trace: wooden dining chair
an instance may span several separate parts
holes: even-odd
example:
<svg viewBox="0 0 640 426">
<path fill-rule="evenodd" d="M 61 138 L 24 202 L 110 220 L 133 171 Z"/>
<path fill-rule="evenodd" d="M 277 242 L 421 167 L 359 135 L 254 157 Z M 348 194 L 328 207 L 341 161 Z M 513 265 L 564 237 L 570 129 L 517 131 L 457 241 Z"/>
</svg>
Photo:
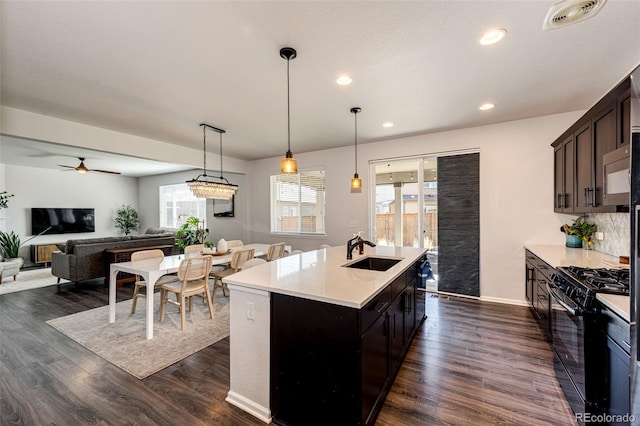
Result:
<svg viewBox="0 0 640 426">
<path fill-rule="evenodd" d="M 185 258 L 186 258 L 193 256 L 201 256 L 205 247 L 204 244 L 193 244 L 195 245 L 191 245 L 185 246 L 184 251 Z"/>
<path fill-rule="evenodd" d="M 266 264 L 267 262 L 266 260 L 258 257 L 253 257 L 255 258 L 250 259 L 243 264 L 242 269 L 243 270 L 249 269 L 253 267 L 258 266 L 262 264 Z"/>
<path fill-rule="evenodd" d="M 268 247 L 266 259 L 267 261 L 271 261 L 284 257 L 285 248 L 285 244 L 286 243 L 282 242 L 280 243 L 272 244 Z"/>
<path fill-rule="evenodd" d="M 217 288 L 221 288 L 224 296 L 227 296 L 228 289 L 226 285 L 223 281 L 223 279 L 234 273 L 239 271 L 242 268 L 243 264 L 254 257 L 255 249 L 246 249 L 234 251 L 228 268 L 222 271 L 212 273 L 214 280 L 212 294 L 212 299 L 215 303 L 215 295 Z"/>
<path fill-rule="evenodd" d="M 244 245 L 242 240 L 228 240 L 227 243 L 228 249 L 233 250 L 235 250 L 243 247 L 243 245 Z"/>
<path fill-rule="evenodd" d="M 208 280 L 212 262 L 212 256 L 195 256 L 184 259 L 181 263 L 178 270 L 178 281 L 164 284 L 161 287 L 161 303 L 160 322 L 164 321 L 167 303 L 178 306 L 180 310 L 181 320 L 181 330 L 185 331 L 186 320 L 187 298 L 189 301 L 189 311 L 191 311 L 193 306 L 193 301 L 192 296 L 202 295 L 206 299 L 211 319 L 214 319 L 214 314 L 212 301 L 209 296 L 208 287 Z M 169 300 L 168 293 L 175 293 L 179 302 Z"/>
<path fill-rule="evenodd" d="M 131 262 L 148 261 L 156 260 L 159 264 L 164 258 L 164 253 L 158 249 L 151 250 L 143 250 L 131 253 Z M 141 288 L 146 288 L 146 283 L 140 275 L 136 275 L 135 280 L 133 297 L 132 301 L 131 314 L 135 313 L 138 297 L 145 297 L 145 294 L 140 292 Z M 154 285 L 154 289 L 159 287 L 163 284 L 176 281 L 178 277 L 171 275 L 165 275 L 158 279 Z"/>
</svg>

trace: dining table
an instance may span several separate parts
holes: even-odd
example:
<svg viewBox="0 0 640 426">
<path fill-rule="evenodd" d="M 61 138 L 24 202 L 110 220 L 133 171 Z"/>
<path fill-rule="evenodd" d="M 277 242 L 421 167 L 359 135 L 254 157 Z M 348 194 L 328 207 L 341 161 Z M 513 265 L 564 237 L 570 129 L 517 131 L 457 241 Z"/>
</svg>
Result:
<svg viewBox="0 0 640 426">
<path fill-rule="evenodd" d="M 137 275 L 142 277 L 145 281 L 147 294 L 150 295 L 154 293 L 155 284 L 160 277 L 177 272 L 181 263 L 185 258 L 185 254 L 179 254 L 156 259 L 149 259 L 116 263 L 110 264 L 109 289 L 109 323 L 115 323 L 116 319 L 116 290 L 117 292 L 116 280 L 118 272 L 123 272 Z M 153 339 L 153 329 L 154 297 L 146 297 L 146 339 Z M 229 263 L 233 255 L 232 251 L 222 254 L 212 252 L 204 251 L 203 254 L 210 254 L 213 260 L 212 265 L 220 265 Z M 248 244 L 236 249 L 254 249 L 254 257 L 257 257 L 266 255 L 270 244 L 255 243 L 253 244 Z"/>
</svg>

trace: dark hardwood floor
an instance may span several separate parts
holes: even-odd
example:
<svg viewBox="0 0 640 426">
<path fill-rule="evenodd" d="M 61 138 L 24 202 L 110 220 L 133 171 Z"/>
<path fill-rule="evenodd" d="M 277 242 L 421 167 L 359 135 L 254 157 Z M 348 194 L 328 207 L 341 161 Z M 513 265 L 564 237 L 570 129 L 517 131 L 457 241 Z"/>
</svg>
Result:
<svg viewBox="0 0 640 426">
<path fill-rule="evenodd" d="M 19 292 L 0 296 L 0 425 L 197 425 L 201 424 L 258 425 L 264 424 L 224 401 L 229 385 L 229 340 L 225 339 L 143 380 L 138 380 L 64 336 L 46 324 L 47 320 L 108 304 L 108 291 L 101 284 L 69 285 Z M 478 302 L 462 299 L 428 298 L 428 320 L 419 331 L 378 418 L 378 425 L 432 425 L 533 424 L 574 425 L 573 417 L 553 374 L 551 351 L 526 308 Z M 131 298 L 131 289 L 126 287 L 118 291 L 118 300 Z"/>
</svg>

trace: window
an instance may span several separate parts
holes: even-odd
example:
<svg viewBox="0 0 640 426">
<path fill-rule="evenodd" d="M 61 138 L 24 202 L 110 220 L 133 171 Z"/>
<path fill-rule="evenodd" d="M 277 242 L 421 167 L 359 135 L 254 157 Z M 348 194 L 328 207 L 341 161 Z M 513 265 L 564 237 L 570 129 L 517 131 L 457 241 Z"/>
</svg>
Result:
<svg viewBox="0 0 640 426">
<path fill-rule="evenodd" d="M 272 233 L 321 234 L 325 234 L 325 203 L 324 170 L 301 172 L 297 174 L 283 174 L 271 176 L 270 180 L 271 186 L 271 224 L 270 228 Z"/>
<path fill-rule="evenodd" d="M 206 199 L 198 198 L 194 196 L 186 183 L 179 183 L 181 184 L 163 185 L 159 186 L 159 204 L 160 216 L 159 227 L 178 228 L 185 222 L 188 217 L 193 216 L 206 219 Z"/>
</svg>

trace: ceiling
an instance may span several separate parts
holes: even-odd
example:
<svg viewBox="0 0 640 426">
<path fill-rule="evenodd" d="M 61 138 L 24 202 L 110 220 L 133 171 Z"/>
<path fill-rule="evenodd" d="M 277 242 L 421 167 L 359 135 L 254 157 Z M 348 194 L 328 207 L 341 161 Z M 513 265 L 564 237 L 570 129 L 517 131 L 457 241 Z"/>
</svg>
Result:
<svg viewBox="0 0 640 426">
<path fill-rule="evenodd" d="M 354 139 L 353 105 L 363 108 L 358 117 L 358 143 L 365 143 L 589 108 L 640 63 L 640 2 L 608 0 L 595 17 L 559 29 L 542 31 L 544 17 L 556 1 L 255 1 L 101 1 L 1 2 L 1 104 L 6 106 L 196 149 L 202 148 L 202 122 L 224 129 L 224 156 L 248 160 L 284 155 L 287 147 L 287 62 L 279 56 L 279 49 L 290 45 L 299 55 L 290 62 L 291 146 L 293 154 L 350 145 Z M 108 169 L 115 160 L 104 152 L 82 152 L 57 145 L 39 146 L 40 141 L 18 140 L 2 136 L 3 163 L 41 161 L 48 165 L 73 164 L 75 157 L 86 156 L 88 168 Z M 496 28 L 507 29 L 507 37 L 498 44 L 483 47 L 477 42 L 484 32 Z M 335 79 L 345 73 L 354 79 L 349 86 L 338 86 Z M 495 109 L 480 112 L 477 107 L 484 102 L 495 103 Z M 381 127 L 386 120 L 395 123 L 392 128 Z M 217 153 L 217 143 L 207 149 Z M 7 148 L 17 144 L 24 149 Z"/>
</svg>

